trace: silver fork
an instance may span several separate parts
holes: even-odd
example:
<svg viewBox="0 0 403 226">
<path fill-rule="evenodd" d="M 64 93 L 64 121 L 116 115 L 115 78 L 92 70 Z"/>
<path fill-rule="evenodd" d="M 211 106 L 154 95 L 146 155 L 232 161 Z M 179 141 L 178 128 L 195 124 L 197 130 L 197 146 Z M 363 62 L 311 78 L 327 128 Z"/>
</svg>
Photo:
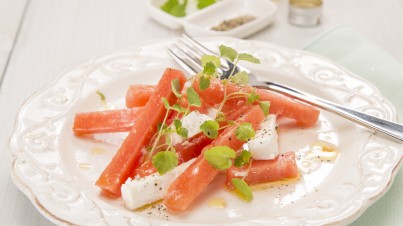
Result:
<svg viewBox="0 0 403 226">
<path fill-rule="evenodd" d="M 262 81 L 258 81 L 255 75 L 248 69 L 239 65 L 235 65 L 231 62 L 225 59 L 221 59 L 222 67 L 217 70 L 221 79 L 228 78 L 228 77 L 234 68 L 235 73 L 239 71 L 246 71 L 250 76 L 249 85 L 259 88 L 274 91 L 312 105 L 322 109 L 336 114 L 370 129 L 376 130 L 399 140 L 403 142 L 403 125 L 389 121 L 366 114 L 340 105 L 299 90 L 283 85 L 271 82 Z M 168 47 L 168 51 L 179 65 L 191 75 L 195 74 L 203 70 L 200 60 L 202 55 L 206 54 L 211 55 L 219 55 L 207 48 L 193 38 L 185 34 L 176 44 L 174 49 Z"/>
</svg>

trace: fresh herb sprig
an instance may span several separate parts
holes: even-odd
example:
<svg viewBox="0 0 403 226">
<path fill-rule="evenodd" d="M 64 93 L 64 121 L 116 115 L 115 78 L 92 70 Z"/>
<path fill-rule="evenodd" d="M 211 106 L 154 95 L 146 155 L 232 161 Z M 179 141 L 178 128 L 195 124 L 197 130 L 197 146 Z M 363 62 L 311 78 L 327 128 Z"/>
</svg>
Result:
<svg viewBox="0 0 403 226">
<path fill-rule="evenodd" d="M 152 162 L 154 166 L 161 175 L 168 172 L 178 165 L 178 157 L 170 139 L 170 134 L 175 133 L 184 138 L 188 138 L 188 131 L 183 126 L 179 116 L 188 114 L 191 106 L 200 108 L 202 104 L 199 96 L 193 86 L 197 77 L 199 80 L 199 89 L 204 90 L 210 87 L 210 79 L 219 77 L 218 69 L 221 67 L 221 57 L 226 58 L 234 64 L 234 68 L 231 73 L 228 79 L 222 81 L 224 85 L 224 97 L 222 101 L 219 105 L 218 111 L 214 120 L 207 120 L 200 126 L 200 130 L 208 137 L 213 139 L 217 137 L 220 130 L 230 126 L 237 126 L 235 133 L 235 138 L 245 143 L 256 135 L 251 123 L 245 122 L 240 124 L 235 121 L 227 120 L 222 108 L 226 101 L 237 98 L 245 98 L 249 104 L 259 104 L 264 114 L 268 115 L 270 103 L 266 101 L 259 101 L 260 98 L 255 89 L 250 92 L 233 92 L 227 95 L 227 86 L 228 82 L 235 83 L 242 86 L 248 84 L 249 80 L 249 76 L 246 72 L 242 71 L 235 73 L 235 67 L 239 61 L 245 61 L 253 63 L 260 63 L 259 59 L 247 53 L 239 53 L 231 47 L 220 45 L 220 56 L 205 55 L 201 59 L 203 70 L 198 74 L 189 79 L 191 82 L 190 86 L 185 90 L 185 94 L 181 93 L 179 80 L 173 80 L 171 83 L 171 88 L 173 92 L 179 99 L 186 98 L 188 105 L 187 109 L 177 104 L 170 105 L 167 99 L 162 100 L 167 111 L 163 121 L 159 127 L 152 146 L 149 153 L 152 158 Z M 249 164 L 249 170 L 251 165 L 251 152 L 244 150 L 237 155 L 235 151 L 228 146 L 215 146 L 205 151 L 203 155 L 207 162 L 217 169 L 224 170 L 232 166 L 239 167 Z M 235 178 L 231 181 L 240 197 L 247 201 L 253 200 L 252 190 L 245 181 L 246 175 L 243 179 Z M 176 111 L 177 115 L 169 127 L 166 123 L 167 119 L 171 111 Z M 153 152 L 158 148 L 164 148 L 166 151 L 161 151 L 154 155 Z M 165 136 L 165 143 L 159 144 L 162 136 Z M 167 0 L 172 3 L 179 2 L 178 0 Z M 186 1 L 180 4 L 188 4 Z"/>
<path fill-rule="evenodd" d="M 252 156 L 250 152 L 246 150 L 242 150 L 239 155 L 235 158 L 234 162 L 234 166 L 237 167 L 241 167 L 246 164 L 249 163 L 250 159 Z"/>
<path fill-rule="evenodd" d="M 218 77 L 217 70 L 221 65 L 220 57 L 225 58 L 233 64 L 232 70 L 229 75 L 228 80 L 223 80 L 224 86 L 224 97 L 222 102 L 220 103 L 217 114 L 220 114 L 223 107 L 228 100 L 238 98 L 246 98 L 248 103 L 253 103 L 258 102 L 264 114 L 267 116 L 269 107 L 269 102 L 265 101 L 259 101 L 259 96 L 254 88 L 251 93 L 243 92 L 234 92 L 230 94 L 227 94 L 227 81 L 241 85 L 247 85 L 249 82 L 249 77 L 248 72 L 242 71 L 235 73 L 236 67 L 239 61 L 244 61 L 257 64 L 260 63 L 260 60 L 252 55 L 247 53 L 239 53 L 234 49 L 230 47 L 223 45 L 219 45 L 220 56 L 215 56 L 207 55 L 203 56 L 201 61 L 204 68 L 200 75 L 199 86 L 200 90 L 204 90 L 208 88 L 210 84 L 210 79 L 214 77 Z"/>
<path fill-rule="evenodd" d="M 152 161 L 153 164 L 155 168 L 156 168 L 160 175 L 162 175 L 168 172 L 178 165 L 178 159 L 177 154 L 173 151 L 169 151 L 168 150 L 160 152 L 153 156 Z"/>
<path fill-rule="evenodd" d="M 226 121 L 225 116 L 222 112 L 222 109 L 227 100 L 238 98 L 246 98 L 248 104 L 252 104 L 258 102 L 260 107 L 265 115 L 268 115 L 270 103 L 266 101 L 259 101 L 259 96 L 254 88 L 250 93 L 242 92 L 234 92 L 230 94 L 227 94 L 227 87 L 228 81 L 240 85 L 247 85 L 249 82 L 249 76 L 246 71 L 242 71 L 235 73 L 235 68 L 239 61 L 245 61 L 253 63 L 260 63 L 259 59 L 247 53 L 239 53 L 234 49 L 227 46 L 219 45 L 220 57 L 206 55 L 202 59 L 203 70 L 199 75 L 199 86 L 200 90 L 204 90 L 209 87 L 211 78 L 218 77 L 217 69 L 221 66 L 221 57 L 225 58 L 234 64 L 233 68 L 227 80 L 223 80 L 224 88 L 224 97 L 219 106 L 216 116 L 216 121 L 214 129 L 218 129 L 218 122 Z M 204 154 L 205 159 L 215 168 L 222 170 L 228 169 L 233 163 L 235 167 L 241 167 L 246 164 L 249 164 L 248 173 L 251 166 L 251 152 L 244 150 L 237 156 L 234 150 L 226 146 L 217 146 L 207 150 Z M 255 132 L 251 124 L 246 122 L 244 123 L 238 124 L 234 121 L 227 121 L 228 125 L 234 125 L 238 126 L 235 132 L 236 139 L 246 142 L 255 136 Z M 246 174 L 243 179 L 235 178 L 230 182 L 233 184 L 239 196 L 246 201 L 251 201 L 253 198 L 252 190 L 245 181 Z M 217 134 L 216 130 L 212 133 L 212 126 L 207 126 L 213 123 L 207 121 L 203 127 L 207 131 L 206 135 Z"/>
<path fill-rule="evenodd" d="M 219 123 L 217 121 L 213 120 L 206 120 L 200 127 L 201 131 L 208 137 L 212 139 L 216 138 L 218 135 L 218 131 L 220 128 Z"/>
<path fill-rule="evenodd" d="M 173 133 L 176 133 L 183 138 L 187 138 L 188 134 L 188 130 L 182 126 L 182 122 L 178 118 L 178 114 L 185 114 L 188 110 L 177 104 L 170 105 L 169 101 L 165 98 L 162 98 L 162 101 L 167 111 L 166 112 L 162 123 L 158 125 L 158 131 L 153 142 L 152 146 L 149 151 L 149 155 L 152 159 L 152 163 L 161 176 L 178 165 L 178 158 L 175 150 L 172 146 L 172 141 L 169 136 Z M 177 78 L 171 81 L 171 90 L 179 99 L 183 98 L 180 88 L 180 82 Z M 173 122 L 173 127 L 166 124 L 171 111 L 176 111 L 177 115 Z M 162 151 L 154 155 L 153 154 L 157 148 L 165 148 L 165 151 Z M 165 143 L 158 145 L 162 137 L 165 137 Z"/>
<path fill-rule="evenodd" d="M 167 110 L 162 123 L 158 127 L 158 131 L 154 138 L 154 142 L 149 150 L 149 155 L 152 159 L 152 163 L 159 173 L 162 175 L 171 170 L 178 165 L 178 157 L 174 148 L 172 144 L 171 136 L 174 132 L 183 138 L 188 138 L 188 130 L 182 126 L 182 122 L 179 118 L 180 115 L 187 115 L 191 106 L 196 107 L 201 107 L 201 100 L 198 94 L 192 86 L 194 82 L 194 78 L 191 78 L 191 85 L 186 90 L 186 95 L 188 106 L 189 107 L 185 108 L 180 105 L 176 103 L 171 105 L 167 99 L 163 98 L 162 99 L 164 106 Z M 180 101 L 185 95 L 182 94 L 180 88 L 180 82 L 177 78 L 171 81 L 171 90 Z M 176 116 L 173 121 L 172 125 L 168 126 L 167 123 L 168 116 L 170 115 L 171 111 L 176 111 Z M 154 155 L 154 153 L 157 148 L 165 148 L 165 151 L 161 151 Z M 166 143 L 160 144 L 162 136 Z"/>
<path fill-rule="evenodd" d="M 204 158 L 215 168 L 220 170 L 224 170 L 230 168 L 232 164 L 232 160 L 236 157 L 236 155 L 235 151 L 231 148 L 227 146 L 216 146 L 211 148 L 204 152 Z"/>
<path fill-rule="evenodd" d="M 253 200 L 253 195 L 252 190 L 248 184 L 246 183 L 244 179 L 234 178 L 231 181 L 231 182 L 234 186 L 239 196 L 244 200 L 248 202 L 252 200 Z"/>
<path fill-rule="evenodd" d="M 178 165 L 178 158 L 173 148 L 171 151 L 172 143 L 171 139 L 166 139 L 164 144 L 163 144 L 158 147 L 166 147 L 165 151 L 158 152 L 154 157 L 153 154 L 157 147 L 159 143 L 162 136 L 172 133 L 172 129 L 170 127 L 166 126 L 166 122 L 171 109 L 168 101 L 164 97 L 162 100 L 166 109 L 167 109 L 163 122 L 159 125 L 157 135 L 151 148 L 148 155 L 152 157 L 152 163 L 161 176 Z"/>
</svg>

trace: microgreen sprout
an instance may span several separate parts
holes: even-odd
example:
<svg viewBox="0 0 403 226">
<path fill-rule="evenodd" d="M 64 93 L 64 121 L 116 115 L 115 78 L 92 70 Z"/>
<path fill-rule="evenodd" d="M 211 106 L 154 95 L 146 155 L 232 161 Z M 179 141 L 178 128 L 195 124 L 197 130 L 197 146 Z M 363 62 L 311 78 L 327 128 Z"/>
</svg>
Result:
<svg viewBox="0 0 403 226">
<path fill-rule="evenodd" d="M 249 82 L 249 78 L 248 74 L 244 71 L 240 71 L 242 72 L 239 72 L 229 77 L 230 81 L 237 84 L 242 85 L 247 85 Z"/>
<path fill-rule="evenodd" d="M 265 116 L 267 116 L 269 112 L 270 104 L 270 102 L 268 101 L 261 101 L 260 100 L 259 105 L 263 112 Z"/>
<path fill-rule="evenodd" d="M 186 92 L 188 100 L 189 107 L 190 106 L 200 107 L 201 106 L 201 102 L 200 98 L 198 94 L 194 89 L 193 87 L 188 87 L 190 88 L 187 88 Z"/>
<path fill-rule="evenodd" d="M 252 200 L 253 199 L 253 195 L 252 190 L 249 186 L 244 180 L 245 179 L 233 178 L 231 181 L 235 188 L 238 195 L 244 200 L 248 202 Z"/>
<path fill-rule="evenodd" d="M 151 148 L 149 148 L 149 156 L 152 157 L 152 162 L 154 166 L 161 175 L 176 167 L 178 163 L 178 157 L 172 143 L 171 134 L 176 133 L 183 138 L 188 138 L 188 130 L 182 126 L 182 123 L 179 117 L 187 115 L 191 107 L 201 107 L 202 103 L 199 95 L 193 87 L 197 77 L 199 82 L 198 87 L 202 91 L 210 87 L 211 78 L 218 78 L 221 65 L 221 58 L 225 58 L 233 64 L 233 68 L 228 79 L 221 80 L 224 86 L 224 96 L 222 101 L 219 105 L 215 120 L 207 120 L 200 126 L 200 130 L 208 137 L 214 139 L 219 135 L 219 131 L 230 126 L 237 126 L 235 133 L 235 137 L 241 141 L 246 142 L 256 135 L 251 123 L 245 122 L 240 124 L 235 121 L 227 120 L 225 115 L 222 111 L 224 104 L 229 100 L 239 98 L 243 98 L 250 104 L 259 104 L 264 114 L 267 115 L 270 106 L 269 102 L 259 100 L 260 96 L 254 88 L 250 91 L 242 91 L 227 93 L 227 84 L 230 82 L 243 86 L 249 84 L 249 77 L 246 71 L 235 72 L 235 68 L 239 61 L 245 61 L 253 63 L 260 63 L 259 59 L 247 53 L 239 53 L 231 47 L 219 45 L 220 56 L 204 55 L 201 59 L 203 70 L 195 76 L 189 79 L 190 85 L 185 91 L 185 96 L 180 89 L 181 85 L 178 79 L 172 80 L 171 85 L 171 90 L 179 100 L 186 98 L 188 104 L 186 108 L 178 104 L 171 105 L 167 99 L 163 98 L 162 101 L 167 110 L 163 121 L 158 127 L 158 132 L 153 139 L 154 140 Z M 247 151 L 243 151 L 237 156 L 234 150 L 227 146 L 214 146 L 203 153 L 204 157 L 214 168 L 222 170 L 227 169 L 233 165 L 240 167 L 246 164 L 251 165 L 251 153 Z M 178 16 L 183 16 L 184 8 L 187 4 L 187 0 L 168 0 L 162 7 L 163 11 L 167 10 L 172 14 Z M 251 190 L 243 179 L 233 179 L 232 181 L 240 196 L 249 201 L 253 198 Z M 167 124 L 168 117 L 173 110 L 177 113 L 171 126 Z M 216 0 L 199 0 L 200 6 L 205 5 Z M 157 148 L 165 150 L 153 155 Z M 164 142 L 159 141 L 165 136 Z M 221 127 L 222 123 L 226 123 L 226 125 Z"/>
<path fill-rule="evenodd" d="M 234 162 L 234 166 L 236 167 L 240 167 L 248 163 L 249 163 L 251 156 L 252 156 L 250 152 L 246 150 L 244 150 L 235 158 Z"/>
<path fill-rule="evenodd" d="M 158 132 L 151 149 L 149 153 L 150 156 L 153 156 L 154 151 L 156 150 L 157 144 L 158 144 L 161 137 L 162 136 L 164 135 L 164 132 L 168 132 L 165 130 L 169 127 L 166 126 L 166 122 L 171 108 L 170 109 L 170 104 L 166 98 L 162 98 L 162 101 L 164 105 L 167 110 L 166 112 L 163 120 L 162 123 L 157 126 Z"/>
<path fill-rule="evenodd" d="M 219 122 L 223 122 L 226 121 L 226 117 L 224 113 L 222 112 L 217 112 L 215 120 L 219 123 Z"/>
<path fill-rule="evenodd" d="M 187 138 L 188 134 L 188 130 L 182 126 L 182 122 L 177 118 L 180 113 L 184 113 L 188 110 L 181 107 L 178 103 L 171 106 L 169 102 L 166 98 L 162 98 L 163 105 L 166 109 L 166 112 L 163 121 L 157 125 L 157 135 L 153 137 L 154 142 L 149 150 L 149 156 L 152 157 L 152 162 L 154 166 L 161 175 L 167 172 L 177 166 L 178 162 L 177 156 L 175 150 L 172 146 L 172 141 L 169 135 L 175 132 L 183 138 Z M 180 92 L 180 82 L 177 78 L 171 81 L 171 90 L 178 98 L 182 98 L 182 94 Z M 178 113 L 176 117 L 173 121 L 173 127 L 167 125 L 167 120 L 171 110 L 175 111 Z M 153 157 L 153 154 L 157 148 L 161 148 L 163 147 L 167 147 L 165 151 L 157 153 Z M 165 138 L 165 143 L 158 145 L 162 136 L 166 137 Z"/>
<path fill-rule="evenodd" d="M 255 132 L 253 128 L 251 123 L 245 122 L 241 124 L 240 124 L 236 130 L 235 132 L 236 138 L 244 142 L 246 142 L 255 136 Z"/>
<path fill-rule="evenodd" d="M 235 72 L 236 67 L 239 61 L 246 61 L 252 63 L 260 63 L 260 60 L 252 55 L 247 53 L 239 53 L 234 49 L 230 47 L 224 45 L 220 45 L 219 48 L 220 53 L 220 57 L 227 59 L 232 64 L 232 70 L 226 81 L 225 78 L 222 82 L 224 85 L 224 97 L 218 108 L 218 113 L 220 113 L 223 107 L 227 100 L 231 99 L 240 98 L 246 98 L 248 103 L 253 103 L 258 101 L 259 97 L 254 88 L 250 93 L 244 92 L 234 92 L 228 95 L 227 94 L 227 81 L 240 85 L 247 85 L 249 82 L 249 76 L 247 72 L 243 71 Z M 203 56 L 201 61 L 204 68 L 202 72 L 199 77 L 199 87 L 202 91 L 209 87 L 211 74 L 217 74 L 217 68 L 220 67 L 220 58 L 215 56 L 206 55 Z M 264 112 L 269 108 L 264 103 L 261 107 Z"/>
<path fill-rule="evenodd" d="M 188 138 L 188 130 L 186 128 L 182 127 L 182 123 L 179 119 L 175 119 L 173 122 L 174 127 L 175 125 L 175 130 L 177 134 L 184 138 Z"/>
<path fill-rule="evenodd" d="M 259 99 L 261 97 L 257 94 L 256 89 L 253 89 L 251 93 L 249 95 L 247 99 L 247 102 L 252 104 L 253 103 Z"/>
<path fill-rule="evenodd" d="M 204 157 L 213 167 L 217 169 L 224 170 L 230 168 L 232 164 L 232 160 L 236 157 L 236 154 L 234 150 L 227 146 L 216 146 L 211 148 L 204 152 Z"/>
<path fill-rule="evenodd" d="M 200 90 L 204 90 L 208 88 L 210 84 L 210 78 L 214 77 L 218 77 L 218 72 L 215 70 L 221 66 L 221 62 L 219 57 L 210 55 L 203 55 L 201 59 L 202 67 L 203 65 L 203 70 L 200 74 L 200 79 L 199 86 Z"/>
<path fill-rule="evenodd" d="M 153 164 L 155 168 L 156 168 L 160 175 L 162 175 L 169 171 L 178 165 L 178 158 L 175 152 L 171 151 L 162 151 L 153 156 L 152 161 Z"/>
<path fill-rule="evenodd" d="M 180 83 L 179 79 L 173 79 L 171 82 L 171 89 L 175 95 L 176 97 L 181 98 L 182 96 L 180 88 Z"/>
<path fill-rule="evenodd" d="M 219 125 L 216 121 L 212 120 L 206 120 L 202 125 L 201 123 L 200 128 L 204 134 L 208 137 L 213 139 L 217 137 L 218 135 Z"/>
</svg>

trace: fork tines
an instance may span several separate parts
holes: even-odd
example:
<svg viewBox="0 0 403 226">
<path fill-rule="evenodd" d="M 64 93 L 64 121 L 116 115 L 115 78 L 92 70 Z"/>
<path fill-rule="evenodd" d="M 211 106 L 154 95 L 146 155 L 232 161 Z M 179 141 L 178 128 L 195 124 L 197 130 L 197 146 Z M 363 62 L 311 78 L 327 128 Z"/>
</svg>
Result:
<svg viewBox="0 0 403 226">
<path fill-rule="evenodd" d="M 202 45 L 191 37 L 184 34 L 183 37 L 173 44 L 171 48 L 168 48 L 169 52 L 175 60 L 177 62 L 191 75 L 195 74 L 203 70 L 202 64 L 200 60 L 204 54 L 213 55 L 218 55 L 213 52 Z M 218 74 L 222 74 L 221 69 L 218 69 Z"/>
</svg>

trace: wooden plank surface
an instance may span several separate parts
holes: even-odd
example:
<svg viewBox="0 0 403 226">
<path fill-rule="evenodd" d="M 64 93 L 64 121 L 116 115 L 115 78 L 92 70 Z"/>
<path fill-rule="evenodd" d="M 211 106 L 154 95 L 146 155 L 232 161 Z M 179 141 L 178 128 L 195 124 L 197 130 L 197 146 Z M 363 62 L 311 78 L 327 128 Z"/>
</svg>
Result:
<svg viewBox="0 0 403 226">
<path fill-rule="evenodd" d="M 0 93 L 0 118 L 2 122 L 0 137 L 0 176 L 1 180 L 0 195 L 2 202 L 0 209 L 0 225 L 53 225 L 33 207 L 28 198 L 15 187 L 10 178 L 10 163 L 6 152 L 8 140 L 13 130 L 13 124 L 21 104 L 33 93 L 49 82 L 65 69 L 84 62 L 91 58 L 131 46 L 152 39 L 176 37 L 183 32 L 168 29 L 153 21 L 147 14 L 144 0 L 31 0 L 26 12 L 19 35 L 9 62 Z M 305 28 L 290 26 L 287 21 L 287 1 L 281 0 L 279 4 L 279 12 L 274 24 L 268 28 L 249 37 L 251 39 L 267 41 L 293 48 L 301 48 L 321 33 L 336 26 L 347 25 L 359 31 L 403 63 L 403 31 L 402 27 L 403 15 L 403 0 L 382 1 L 370 0 L 364 2 L 357 0 L 333 0 L 325 1 L 322 25 L 317 27 Z M 403 197 L 401 191 L 403 187 L 403 175 L 400 171 L 390 192 L 366 212 L 354 225 L 398 225 L 403 222 L 402 207 Z M 16 33 L 25 0 L 0 1 L 0 29 L 11 30 L 7 34 Z M 0 71 L 6 67 L 4 59 L 12 48 L 10 43 L 15 39 L 10 35 L 0 36 L 0 47 Z M 4 17 L 11 18 L 13 24 L 3 25 Z"/>
<path fill-rule="evenodd" d="M 4 75 L 6 67 L 9 61 L 17 36 L 20 26 L 22 20 L 24 15 L 28 0 L 0 0 L 0 86 Z"/>
</svg>

